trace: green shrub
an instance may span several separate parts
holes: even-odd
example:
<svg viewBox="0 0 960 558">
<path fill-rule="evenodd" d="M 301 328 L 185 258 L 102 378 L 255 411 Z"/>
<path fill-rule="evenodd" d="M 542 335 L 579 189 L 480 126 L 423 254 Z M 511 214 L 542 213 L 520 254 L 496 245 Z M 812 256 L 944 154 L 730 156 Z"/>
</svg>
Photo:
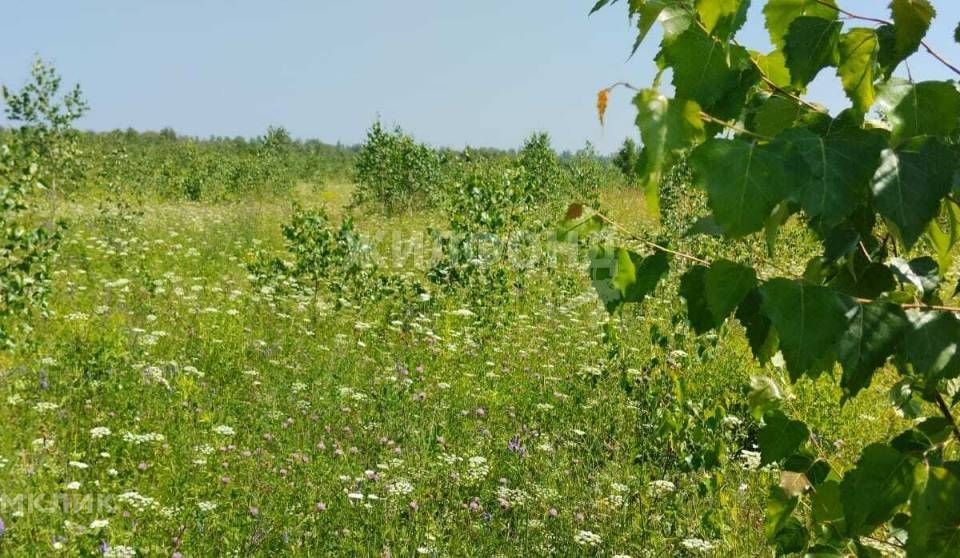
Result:
<svg viewBox="0 0 960 558">
<path fill-rule="evenodd" d="M 443 183 L 442 165 L 445 158 L 438 152 L 423 144 L 418 144 L 398 127 L 392 132 L 385 131 L 378 120 L 368 131 L 366 140 L 361 146 L 357 156 L 355 168 L 356 187 L 354 203 L 374 203 L 389 213 L 427 206 L 436 206 L 440 201 Z"/>
<path fill-rule="evenodd" d="M 8 120 L 22 123 L 8 138 L 9 144 L 0 144 L 0 347 L 11 347 L 20 333 L 30 331 L 28 319 L 37 310 L 44 311 L 49 290 L 49 265 L 55 256 L 61 237 L 62 223 L 54 223 L 52 218 L 44 225 L 38 227 L 36 216 L 30 212 L 32 199 L 40 191 L 53 189 L 57 181 L 73 178 L 79 167 L 77 142 L 71 123 L 87 110 L 78 86 L 64 96 L 59 95 L 60 79 L 54 68 L 37 59 L 33 65 L 31 81 L 17 93 L 4 86 L 2 92 Z"/>
<path fill-rule="evenodd" d="M 422 292 L 418 284 L 405 276 L 395 274 L 381 268 L 373 257 L 370 247 L 356 230 L 352 218 L 347 216 L 336 226 L 323 208 L 311 209 L 296 208 L 290 222 L 281 227 L 286 252 L 280 256 L 273 256 L 262 249 L 252 254 L 247 263 L 248 278 L 265 293 L 296 292 L 309 298 L 315 306 L 323 294 L 329 295 L 337 306 L 375 302 L 394 297 L 397 304 Z"/>
</svg>

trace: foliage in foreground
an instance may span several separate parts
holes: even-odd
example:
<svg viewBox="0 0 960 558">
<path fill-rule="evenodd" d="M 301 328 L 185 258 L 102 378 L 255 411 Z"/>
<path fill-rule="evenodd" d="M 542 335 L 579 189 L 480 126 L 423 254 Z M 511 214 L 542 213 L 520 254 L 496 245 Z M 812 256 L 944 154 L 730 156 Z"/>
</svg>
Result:
<svg viewBox="0 0 960 558">
<path fill-rule="evenodd" d="M 942 306 L 951 294 L 946 283 L 960 220 L 957 183 L 960 93 L 954 80 L 915 82 L 890 76 L 919 48 L 943 61 L 923 39 L 936 12 L 928 0 L 892 0 L 890 21 L 850 14 L 831 0 L 767 0 L 762 11 L 774 50 L 765 54 L 744 48 L 733 38 L 746 21 L 749 0 L 648 0 L 629 3 L 630 18 L 638 23 L 638 46 L 658 18 L 663 24 L 663 38 L 656 58 L 660 71 L 651 87 L 637 90 L 635 101 L 643 144 L 643 181 L 650 207 L 657 208 L 660 178 L 680 157 L 688 157 L 695 184 L 706 191 L 710 214 L 697 226 L 736 241 L 762 231 L 769 239 L 794 214 L 822 241 L 823 254 L 810 260 L 802 274 L 792 274 L 751 261 L 706 260 L 657 248 L 647 257 L 625 248 L 595 253 L 591 279 L 610 312 L 644 299 L 666 273 L 669 255 L 688 264 L 679 284 L 690 324 L 699 334 L 717 330 L 732 316 L 744 326 L 753 354 L 762 362 L 782 357 L 792 381 L 813 380 L 839 366 L 845 402 L 857 397 L 888 362 L 900 375 L 890 397 L 901 413 L 917 420 L 914 427 L 865 447 L 855 466 L 842 471 L 826 460 L 809 425 L 783 413 L 779 386 L 761 380 L 750 399 L 764 424 L 759 433 L 762 464 L 778 464 L 783 471 L 768 500 L 764 533 L 779 554 L 874 556 L 878 545 L 917 557 L 960 555 L 960 465 L 956 450 L 960 435 L 952 410 L 960 400 L 960 324 L 956 308 Z M 802 98 L 810 81 L 827 68 L 835 71 L 852 105 L 838 115 Z M 607 223 L 574 205 L 564 226 L 585 235 Z M 675 97 L 669 99 L 658 91 L 663 71 L 670 70 Z M 600 121 L 611 87 L 599 92 Z M 599 0 L 594 11 L 614 2 Z"/>
</svg>

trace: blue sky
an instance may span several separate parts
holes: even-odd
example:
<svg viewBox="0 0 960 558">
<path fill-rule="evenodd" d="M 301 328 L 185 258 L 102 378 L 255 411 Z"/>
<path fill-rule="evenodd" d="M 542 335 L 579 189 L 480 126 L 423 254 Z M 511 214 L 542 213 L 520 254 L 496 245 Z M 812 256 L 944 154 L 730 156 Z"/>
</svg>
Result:
<svg viewBox="0 0 960 558">
<path fill-rule="evenodd" d="M 28 1 L 2 0 L 0 31 L 0 82 L 19 87 L 24 81 L 35 53 L 53 61 L 68 83 L 80 82 L 93 109 L 78 125 L 99 131 L 116 128 L 158 129 L 167 125 L 190 135 L 258 136 L 270 125 L 283 125 L 298 137 L 315 137 L 331 142 L 357 143 L 378 113 L 386 123 L 399 123 L 419 139 L 435 145 L 515 147 L 534 130 L 549 131 L 558 149 L 577 149 L 589 140 L 602 152 L 614 151 L 626 135 L 636 135 L 629 93 L 623 91 L 612 97 L 606 126 L 601 129 L 594 112 L 596 90 L 621 79 L 643 86 L 651 81 L 657 37 L 654 33 L 633 59 L 626 59 L 635 34 L 626 21 L 625 2 L 587 18 L 593 0 L 459 0 L 271 1 L 222 0 Z M 960 48 L 951 35 L 960 17 L 960 1 L 935 0 L 940 13 L 928 38 L 950 60 L 960 63 Z M 838 107 L 844 100 L 832 72 L 825 70 L 811 88 L 811 97 Z M 762 50 L 769 46 L 759 15 L 760 1 L 754 0 L 750 22 L 739 37 L 745 45 Z M 929 56 L 919 53 L 909 60 L 915 79 L 949 77 Z M 855 12 L 887 18 L 886 0 L 841 0 L 841 5 Z"/>
</svg>

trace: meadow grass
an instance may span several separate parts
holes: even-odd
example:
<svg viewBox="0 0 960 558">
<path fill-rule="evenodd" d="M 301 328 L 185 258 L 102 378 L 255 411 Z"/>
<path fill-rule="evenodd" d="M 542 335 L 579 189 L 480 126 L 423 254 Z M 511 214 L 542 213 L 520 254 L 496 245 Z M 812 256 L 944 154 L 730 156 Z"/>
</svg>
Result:
<svg viewBox="0 0 960 558">
<path fill-rule="evenodd" d="M 718 336 L 696 337 L 678 317 L 683 311 L 674 276 L 655 296 L 602 329 L 608 318 L 583 271 L 575 266 L 533 274 L 526 287 L 504 306 L 467 306 L 457 293 L 443 293 L 398 310 L 387 301 L 362 307 L 261 289 L 250 283 L 244 263 L 255 248 L 281 249 L 280 229 L 296 203 L 343 212 L 352 188 L 345 184 L 318 187 L 302 184 L 286 199 L 257 199 L 235 204 L 147 203 L 140 214 L 105 212 L 90 200 L 60 207 L 71 225 L 57 264 L 50 316 L 37 321 L 30 343 L 0 359 L 0 521 L 0 556 L 86 555 L 91 556 L 382 556 L 764 556 L 763 502 L 778 473 L 756 467 L 756 425 L 743 403 L 750 376 L 761 372 L 737 326 L 725 327 Z M 823 455 L 843 469 L 865 444 L 901 429 L 902 423 L 882 401 L 891 379 L 883 378 L 870 391 L 840 409 L 836 381 L 805 382 L 787 388 L 787 406 L 816 429 Z M 358 230 L 420 230 L 436 219 L 428 213 L 386 218 L 359 215 Z M 642 215 L 639 193 L 604 192 L 617 219 L 639 229 L 652 226 Z M 764 372 L 786 382 L 784 372 L 770 366 Z M 718 461 L 709 472 L 702 460 Z"/>
</svg>

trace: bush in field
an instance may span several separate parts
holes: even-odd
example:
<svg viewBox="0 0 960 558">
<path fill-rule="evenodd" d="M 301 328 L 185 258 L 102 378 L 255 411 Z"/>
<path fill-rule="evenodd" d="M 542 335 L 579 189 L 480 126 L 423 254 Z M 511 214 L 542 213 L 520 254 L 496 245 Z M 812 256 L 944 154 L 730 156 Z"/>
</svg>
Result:
<svg viewBox="0 0 960 558">
<path fill-rule="evenodd" d="M 598 206 L 601 188 L 605 186 L 618 185 L 624 182 L 617 168 L 598 154 L 592 144 L 588 142 L 586 146 L 575 153 L 563 162 L 568 174 L 569 185 L 563 197 L 559 202 L 567 202 L 571 199 L 580 200 L 592 206 Z"/>
<path fill-rule="evenodd" d="M 447 231 L 430 231 L 442 255 L 427 274 L 431 281 L 448 288 L 463 289 L 468 299 L 489 308 L 492 301 L 505 301 L 523 288 L 529 267 L 544 254 L 535 252 L 541 248 L 539 235 L 544 229 L 545 221 L 557 207 L 572 199 L 586 200 L 593 205 L 598 205 L 600 188 L 604 185 L 619 182 L 616 169 L 600 157 L 589 144 L 575 154 L 561 159 L 550 146 L 549 135 L 537 132 L 527 139 L 514 158 L 488 157 L 466 150 L 456 158 L 450 157 L 444 168 L 447 184 L 443 207 L 448 219 Z"/>
<path fill-rule="evenodd" d="M 53 258 L 60 240 L 60 227 L 50 230 L 46 227 L 33 225 L 28 215 L 30 197 L 44 188 L 40 181 L 39 160 L 35 154 L 16 144 L 12 146 L 0 144 L 0 348 L 13 346 L 18 330 L 28 331 L 29 327 L 25 321 L 37 309 L 43 309 L 49 288 L 49 263 Z"/>
<path fill-rule="evenodd" d="M 448 201 L 449 227 L 447 231 L 430 231 L 439 248 L 441 256 L 427 274 L 431 281 L 445 287 L 465 290 L 467 298 L 481 306 L 492 307 L 494 302 L 510 296 L 513 289 L 521 287 L 524 269 L 519 255 L 533 240 L 529 231 L 534 218 L 534 205 L 530 190 L 530 178 L 523 168 L 511 163 L 478 162 L 464 166 L 453 187 L 456 192 Z"/>
<path fill-rule="evenodd" d="M 562 158 L 552 149 L 549 136 L 545 133 L 535 133 L 528 138 L 518 152 L 514 163 L 520 174 L 520 185 L 524 191 L 523 200 L 532 206 L 554 209 L 565 204 L 574 199 L 588 202 L 594 205 L 598 202 L 600 189 L 604 186 L 622 182 L 622 178 L 617 176 L 612 166 L 596 153 L 592 145 L 588 143 L 584 148 L 572 155 L 566 155 Z"/>
<path fill-rule="evenodd" d="M 373 203 L 390 213 L 420 207 L 437 205 L 440 199 L 443 182 L 442 166 L 443 158 L 438 152 L 423 144 L 418 144 L 398 127 L 392 132 L 385 131 L 378 120 L 369 130 L 365 141 L 358 152 L 355 167 L 356 190 L 354 196 L 354 203 Z"/>
<path fill-rule="evenodd" d="M 34 62 L 31 72 L 31 81 L 18 91 L 12 91 L 5 84 L 1 89 L 5 107 L 5 113 L 7 120 L 20 124 L 14 133 L 16 142 L 24 151 L 34 153 L 42 163 L 39 178 L 55 197 L 59 183 L 73 184 L 82 175 L 82 168 L 80 159 L 81 151 L 77 133 L 72 124 L 89 109 L 78 84 L 67 93 L 61 93 L 61 78 L 56 72 L 55 68 L 38 57 Z"/>
<path fill-rule="evenodd" d="M 59 97 L 60 78 L 52 67 L 38 59 L 33 65 L 32 80 L 18 93 L 2 87 L 7 119 L 21 124 L 9 137 L 9 143 L 0 145 L 0 347 L 12 347 L 20 332 L 30 331 L 26 320 L 37 310 L 43 310 L 49 289 L 49 264 L 54 257 L 61 237 L 62 224 L 50 221 L 44 226 L 36 225 L 37 217 L 30 212 L 32 198 L 40 191 L 53 188 L 58 180 L 73 178 L 78 167 L 78 150 L 72 124 L 87 109 L 78 86 L 64 97 Z"/>
<path fill-rule="evenodd" d="M 516 164 L 523 172 L 521 177 L 523 192 L 523 198 L 528 202 L 542 202 L 555 199 L 566 189 L 569 183 L 564 173 L 564 169 L 558 156 L 551 146 L 548 134 L 544 133 L 535 133 L 526 140 L 517 154 Z"/>
<path fill-rule="evenodd" d="M 626 138 L 622 146 L 614 156 L 612 160 L 613 165 L 619 169 L 626 178 L 633 180 L 636 176 L 638 171 L 639 157 L 639 152 L 635 141 L 631 138 Z"/>
<path fill-rule="evenodd" d="M 306 294 L 316 304 L 322 294 L 330 294 L 337 306 L 375 302 L 394 296 L 400 304 L 409 296 L 423 292 L 415 282 L 381 269 L 373 257 L 369 246 L 355 229 L 352 218 L 344 217 L 337 226 L 323 208 L 311 209 L 296 208 L 289 223 L 283 225 L 282 230 L 286 252 L 282 257 L 272 256 L 261 250 L 251 255 L 246 264 L 250 279 L 267 292 L 294 291 Z"/>
</svg>

